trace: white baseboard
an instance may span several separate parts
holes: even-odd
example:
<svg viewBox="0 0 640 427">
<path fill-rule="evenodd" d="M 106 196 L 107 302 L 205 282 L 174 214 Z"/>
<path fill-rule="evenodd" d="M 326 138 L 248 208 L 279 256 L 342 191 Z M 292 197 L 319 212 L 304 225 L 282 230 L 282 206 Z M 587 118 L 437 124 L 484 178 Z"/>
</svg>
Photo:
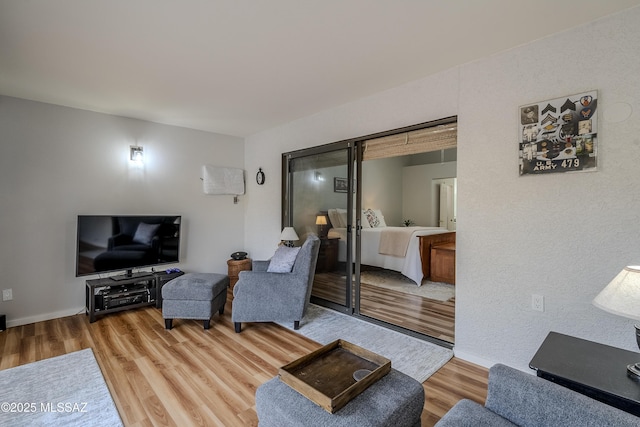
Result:
<svg viewBox="0 0 640 427">
<path fill-rule="evenodd" d="M 492 366 L 497 363 L 497 362 L 482 358 L 476 355 L 462 351 L 457 351 L 454 346 L 454 355 L 455 357 L 474 364 L 479 365 L 488 369 Z"/>
<path fill-rule="evenodd" d="M 486 359 L 480 357 L 476 355 L 462 351 L 456 351 L 454 347 L 454 353 L 455 357 L 474 364 L 484 367 L 488 369 L 497 363 L 505 363 L 498 361 L 493 361 Z M 535 371 L 526 368 L 528 367 L 511 366 L 512 368 L 517 369 L 525 373 L 535 375 Z"/>
<path fill-rule="evenodd" d="M 72 316 L 81 313 L 85 312 L 85 307 L 81 307 L 83 308 L 72 309 L 50 313 L 46 313 L 38 315 L 9 320 L 7 322 L 7 328 L 29 324 L 44 321 L 55 319 L 63 317 Z"/>
</svg>

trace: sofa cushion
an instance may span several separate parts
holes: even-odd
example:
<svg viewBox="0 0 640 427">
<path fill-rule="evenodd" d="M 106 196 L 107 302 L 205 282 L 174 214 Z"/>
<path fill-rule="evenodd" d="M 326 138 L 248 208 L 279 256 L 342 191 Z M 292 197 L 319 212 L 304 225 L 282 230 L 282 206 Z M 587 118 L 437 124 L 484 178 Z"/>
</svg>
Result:
<svg viewBox="0 0 640 427">
<path fill-rule="evenodd" d="M 137 228 L 134 236 L 132 240 L 134 242 L 149 246 L 150 246 L 155 235 L 157 231 L 161 224 L 154 224 L 140 223 Z"/>
<path fill-rule="evenodd" d="M 267 272 L 278 273 L 287 273 L 291 272 L 297 256 L 300 250 L 300 247 L 294 247 L 280 246 L 276 251 L 274 255 L 271 259 L 268 267 Z"/>
<path fill-rule="evenodd" d="M 603 426 L 630 427 L 639 425 L 639 418 L 632 415 L 549 381 L 497 363 L 489 370 L 489 379 L 488 392 L 485 407 L 490 410 L 522 427 L 570 427 Z"/>
<path fill-rule="evenodd" d="M 489 410 L 477 403 L 467 399 L 463 399 L 456 404 L 451 410 L 447 412 L 443 418 L 434 426 L 438 427 L 512 427 L 516 425 Z"/>
<path fill-rule="evenodd" d="M 463 427 L 484 426 L 559 427 L 631 427 L 640 425 L 638 417 L 590 398 L 554 383 L 497 363 L 489 371 L 488 395 L 484 407 L 476 403 L 466 400 L 459 401 L 436 425 L 438 427 L 459 426 Z"/>
</svg>

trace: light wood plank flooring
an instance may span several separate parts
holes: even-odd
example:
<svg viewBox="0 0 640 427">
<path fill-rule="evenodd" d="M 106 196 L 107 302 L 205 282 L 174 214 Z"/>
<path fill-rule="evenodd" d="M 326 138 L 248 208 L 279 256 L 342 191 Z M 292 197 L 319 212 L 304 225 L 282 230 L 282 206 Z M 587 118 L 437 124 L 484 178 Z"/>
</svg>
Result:
<svg viewBox="0 0 640 427">
<path fill-rule="evenodd" d="M 361 287 L 361 314 L 449 342 L 454 343 L 455 333 L 455 298 L 445 302 L 425 298 L 418 296 L 403 293 L 363 283 Z M 344 304 L 346 286 L 344 277 L 336 273 L 316 273 L 312 295 L 340 304 Z"/>
<path fill-rule="evenodd" d="M 235 334 L 230 316 L 232 302 L 228 302 L 224 316 L 215 315 L 208 331 L 203 330 L 201 321 L 175 320 L 173 330 L 166 332 L 160 310 L 150 307 L 108 315 L 91 324 L 83 314 L 8 329 L 0 334 L 0 370 L 92 347 L 125 426 L 257 426 L 254 397 L 258 386 L 276 375 L 279 367 L 317 348 L 321 345 L 273 323 L 243 324 L 243 333 Z M 454 358 L 424 383 L 426 398 L 422 419 L 422 426 L 431 426 L 462 397 L 482 403 L 486 397 L 488 370 Z M 82 381 L 82 373 L 78 371 L 78 381 Z"/>
</svg>

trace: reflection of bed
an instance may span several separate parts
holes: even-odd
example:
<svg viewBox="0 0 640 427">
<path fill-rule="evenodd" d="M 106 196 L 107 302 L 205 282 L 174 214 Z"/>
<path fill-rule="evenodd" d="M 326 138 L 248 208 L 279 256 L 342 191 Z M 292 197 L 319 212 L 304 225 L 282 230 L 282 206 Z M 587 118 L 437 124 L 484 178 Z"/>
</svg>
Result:
<svg viewBox="0 0 640 427">
<path fill-rule="evenodd" d="M 423 277 L 429 277 L 429 265 L 431 244 L 449 241 L 455 241 L 455 233 L 449 232 L 446 228 L 436 227 L 410 227 L 412 232 L 406 251 L 406 256 L 387 255 L 379 253 L 381 235 L 385 229 L 406 229 L 406 227 L 378 227 L 374 228 L 365 228 L 361 229 L 362 243 L 361 264 L 397 271 L 415 282 L 420 287 Z M 342 262 L 346 262 L 346 249 L 347 233 L 346 228 L 332 228 L 329 232 L 329 237 L 340 237 L 338 259 Z M 416 236 L 430 236 L 434 235 L 434 239 L 424 238 L 420 239 Z M 422 270 L 424 265 L 428 266 L 426 270 Z"/>
</svg>

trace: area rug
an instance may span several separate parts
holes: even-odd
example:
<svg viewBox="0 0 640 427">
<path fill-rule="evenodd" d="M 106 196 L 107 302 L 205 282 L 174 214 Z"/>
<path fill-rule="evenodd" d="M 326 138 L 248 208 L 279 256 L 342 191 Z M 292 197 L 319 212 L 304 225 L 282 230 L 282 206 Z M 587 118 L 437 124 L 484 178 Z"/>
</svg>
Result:
<svg viewBox="0 0 640 427">
<path fill-rule="evenodd" d="M 430 299 L 446 302 L 455 296 L 455 286 L 447 283 L 424 280 L 421 286 L 417 286 L 415 282 L 400 273 L 389 270 L 373 270 L 361 272 L 361 282 L 374 286 L 388 289 L 403 293 L 419 296 Z"/>
<path fill-rule="evenodd" d="M 300 323 L 300 328 L 296 332 L 324 345 L 339 339 L 355 344 L 390 359 L 392 368 L 404 373 L 422 383 L 454 356 L 452 351 L 420 339 L 409 336 L 314 304 L 310 304 L 304 318 Z M 291 322 L 279 324 L 289 329 L 294 330 Z"/>
<path fill-rule="evenodd" d="M 0 425 L 5 426 L 103 426 L 107 427 L 123 425 L 100 369 L 91 349 L 79 351 L 0 371 Z"/>
</svg>

